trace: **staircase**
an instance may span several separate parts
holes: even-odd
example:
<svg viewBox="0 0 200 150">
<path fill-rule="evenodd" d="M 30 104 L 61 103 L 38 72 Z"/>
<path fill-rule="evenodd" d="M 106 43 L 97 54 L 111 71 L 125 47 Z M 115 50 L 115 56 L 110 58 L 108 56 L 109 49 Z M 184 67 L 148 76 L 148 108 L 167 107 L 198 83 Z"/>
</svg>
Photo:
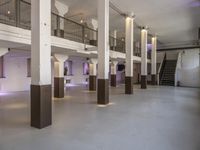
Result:
<svg viewBox="0 0 200 150">
<path fill-rule="evenodd" d="M 174 86 L 175 78 L 175 72 L 176 68 L 177 60 L 166 60 L 164 66 L 162 75 L 161 80 L 160 84 L 161 82 L 161 86 L 162 85 Z"/>
</svg>

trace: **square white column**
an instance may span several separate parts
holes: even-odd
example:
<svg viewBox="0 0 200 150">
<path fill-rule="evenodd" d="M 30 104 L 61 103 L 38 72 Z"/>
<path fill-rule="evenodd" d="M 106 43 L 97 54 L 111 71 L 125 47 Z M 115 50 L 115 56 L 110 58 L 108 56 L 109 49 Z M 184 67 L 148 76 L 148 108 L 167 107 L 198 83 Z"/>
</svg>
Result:
<svg viewBox="0 0 200 150">
<path fill-rule="evenodd" d="M 125 77 L 126 75 L 125 80 L 125 94 L 133 94 L 133 46 L 134 38 L 133 40 L 134 36 L 134 19 L 131 15 L 130 17 L 127 17 L 125 21 L 126 22 L 125 29 L 126 34 L 125 38 L 126 42 L 126 60 Z"/>
<path fill-rule="evenodd" d="M 98 83 L 97 98 L 98 104 L 100 104 L 105 105 L 109 103 L 109 0 L 98 0 Z"/>
</svg>

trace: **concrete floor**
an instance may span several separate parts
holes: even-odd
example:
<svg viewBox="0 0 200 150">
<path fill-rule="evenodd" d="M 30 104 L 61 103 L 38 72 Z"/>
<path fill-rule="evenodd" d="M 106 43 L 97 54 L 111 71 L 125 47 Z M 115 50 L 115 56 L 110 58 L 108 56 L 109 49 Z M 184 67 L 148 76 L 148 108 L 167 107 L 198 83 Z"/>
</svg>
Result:
<svg viewBox="0 0 200 150">
<path fill-rule="evenodd" d="M 65 98 L 60 100 L 54 98 L 53 107 L 53 126 L 41 130 L 34 129 L 29 126 L 30 107 L 29 92 L 3 93 L 0 94 L 0 150 L 200 150 L 200 89 L 165 87 L 150 87 L 146 90 L 139 89 L 139 86 L 135 86 L 134 95 L 124 95 L 124 87 L 112 88 L 110 98 L 111 104 L 106 107 L 101 107 L 96 105 L 96 92 L 88 92 L 86 87 L 79 88 L 77 87 L 69 88 Z"/>
</svg>

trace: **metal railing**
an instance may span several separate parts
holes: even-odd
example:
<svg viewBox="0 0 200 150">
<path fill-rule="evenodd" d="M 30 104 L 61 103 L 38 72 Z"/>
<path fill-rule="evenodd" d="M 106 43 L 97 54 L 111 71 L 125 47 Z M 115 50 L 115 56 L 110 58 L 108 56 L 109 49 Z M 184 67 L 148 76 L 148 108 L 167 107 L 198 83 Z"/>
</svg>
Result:
<svg viewBox="0 0 200 150">
<path fill-rule="evenodd" d="M 90 45 L 97 46 L 98 36 L 98 31 L 92 29 L 84 25 L 71 20 L 60 16 L 54 13 L 51 13 L 51 33 L 54 37 L 55 36 L 78 42 Z M 0 3 L 0 23 L 1 23 L 25 29 L 31 29 L 31 5 L 30 3 L 23 0 L 2 0 Z M 111 37 L 110 38 L 110 48 L 114 51 L 125 53 L 125 41 L 122 39 L 118 39 Z"/>
<path fill-rule="evenodd" d="M 31 6 L 28 2 L 21 0 L 6 0 L 8 1 L 2 0 L 0 3 L 0 23 L 6 24 L 18 27 L 25 29 L 30 29 L 30 24 L 31 24 L 30 20 L 31 14 Z"/>
<path fill-rule="evenodd" d="M 109 38 L 110 48 L 111 50 L 119 52 L 125 53 L 125 43 L 124 39 L 121 39 L 115 38 L 111 36 Z"/>
</svg>

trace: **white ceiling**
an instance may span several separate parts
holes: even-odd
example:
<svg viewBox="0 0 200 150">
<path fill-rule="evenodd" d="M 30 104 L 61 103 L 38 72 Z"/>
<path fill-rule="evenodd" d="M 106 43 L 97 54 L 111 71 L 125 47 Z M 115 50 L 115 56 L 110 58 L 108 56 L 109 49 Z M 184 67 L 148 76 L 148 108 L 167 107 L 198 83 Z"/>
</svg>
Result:
<svg viewBox="0 0 200 150">
<path fill-rule="evenodd" d="M 139 25 L 146 26 L 150 28 L 149 32 L 152 34 L 157 34 L 160 41 L 165 44 L 169 43 L 173 43 L 192 40 L 197 40 L 197 33 L 200 26 L 200 0 L 112 0 L 111 2 L 113 3 L 124 12 L 134 12 L 136 16 L 136 21 Z M 83 13 L 83 16 L 78 16 L 74 17 L 73 19 L 78 21 L 82 17 L 85 19 L 92 18 L 97 18 L 97 0 L 59 0 L 69 6 L 69 13 L 66 15 L 69 16 L 80 13 Z M 124 31 L 124 18 L 112 10 L 110 10 L 110 30 L 117 29 L 120 31 Z"/>
</svg>

